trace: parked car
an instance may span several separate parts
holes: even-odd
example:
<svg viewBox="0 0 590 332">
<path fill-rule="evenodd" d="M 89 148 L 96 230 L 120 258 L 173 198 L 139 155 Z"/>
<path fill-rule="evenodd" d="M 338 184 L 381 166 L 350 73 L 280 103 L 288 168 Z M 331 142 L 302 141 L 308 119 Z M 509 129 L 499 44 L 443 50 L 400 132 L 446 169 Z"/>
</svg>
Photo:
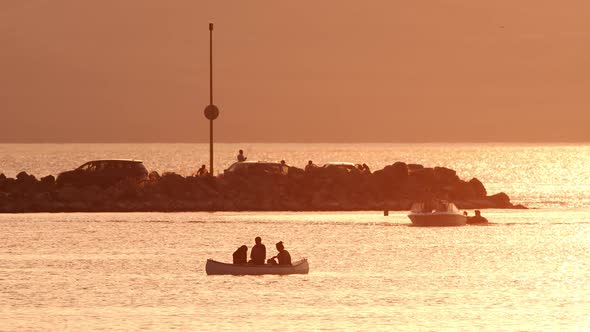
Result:
<svg viewBox="0 0 590 332">
<path fill-rule="evenodd" d="M 359 172 L 358 165 L 357 165 L 353 163 L 345 162 L 331 162 L 323 165 L 322 168 L 328 170 L 339 170 L 344 171 L 349 173 L 352 172 Z"/>
<path fill-rule="evenodd" d="M 76 185 L 93 185 L 108 186 L 123 180 L 129 179 L 139 181 L 147 179 L 149 173 L 141 160 L 96 160 L 88 162 L 73 170 L 64 172 L 59 174 L 56 181 L 58 186 L 62 186 L 67 184 Z"/>
<path fill-rule="evenodd" d="M 283 165 L 280 163 L 275 162 L 253 161 L 245 161 L 241 162 L 237 162 L 231 165 L 228 169 L 224 170 L 224 176 L 239 175 L 264 175 L 271 174 L 286 175 L 288 172 L 288 166 Z"/>
</svg>

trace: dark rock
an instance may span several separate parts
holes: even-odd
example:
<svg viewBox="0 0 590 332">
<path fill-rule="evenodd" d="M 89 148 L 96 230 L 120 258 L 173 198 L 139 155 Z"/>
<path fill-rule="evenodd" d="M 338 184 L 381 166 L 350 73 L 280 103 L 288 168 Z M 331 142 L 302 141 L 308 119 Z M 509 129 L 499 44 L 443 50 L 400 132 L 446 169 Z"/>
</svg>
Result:
<svg viewBox="0 0 590 332">
<path fill-rule="evenodd" d="M 148 181 L 155 182 L 159 181 L 161 177 L 159 173 L 156 171 L 151 171 L 148 175 Z"/>
<path fill-rule="evenodd" d="M 0 173 L 0 191 L 4 191 L 6 187 L 7 180 L 6 176 L 2 173 Z"/>
<path fill-rule="evenodd" d="M 181 197 L 185 196 L 188 187 L 187 185 L 188 183 L 185 178 L 178 174 L 170 172 L 163 173 L 159 182 L 158 187 L 162 193 L 166 194 L 172 197 Z"/>
<path fill-rule="evenodd" d="M 61 188 L 55 191 L 54 196 L 58 201 L 63 202 L 72 202 L 77 200 L 80 196 L 80 189 L 69 185 Z"/>
<path fill-rule="evenodd" d="M 23 171 L 22 171 L 17 174 L 16 179 L 18 182 L 22 182 L 29 181 L 31 177 L 27 172 Z M 34 176 L 33 177 L 34 179 Z"/>
<path fill-rule="evenodd" d="M 16 181 L 17 185 L 22 186 L 26 186 L 28 187 L 33 185 L 37 183 L 37 180 L 35 176 L 27 174 L 25 171 L 18 173 L 16 177 Z"/>
<path fill-rule="evenodd" d="M 391 177 L 394 181 L 401 181 L 405 180 L 408 176 L 409 172 L 408 165 L 402 162 L 398 161 L 391 165 L 384 167 L 383 172 L 384 173 Z"/>
<path fill-rule="evenodd" d="M 416 179 L 423 184 L 430 185 L 434 183 L 435 178 L 434 173 L 434 169 L 432 168 L 422 168 L 414 170 L 410 173 L 410 177 L 412 177 Z"/>
<path fill-rule="evenodd" d="M 52 191 L 55 187 L 56 183 L 55 178 L 53 175 L 49 175 L 40 179 L 38 186 L 38 190 L 47 192 Z"/>
<path fill-rule="evenodd" d="M 262 173 L 258 174 L 236 174 L 225 177 L 207 177 L 183 176 L 168 171 L 160 175 L 156 172 L 151 172 L 147 180 L 138 183 L 134 181 L 123 181 L 103 187 L 89 185 L 76 187 L 69 185 L 57 187 L 53 176 L 43 177 L 39 182 L 35 177 L 24 172 L 19 173 L 15 179 L 0 176 L 0 212 L 26 212 L 47 211 L 51 212 L 84 211 L 234 211 L 251 210 L 255 211 L 314 210 L 408 210 L 414 201 L 432 199 L 451 199 L 461 208 L 525 208 L 521 205 L 513 206 L 505 192 L 488 197 L 484 186 L 479 180 L 473 179 L 468 182 L 459 179 L 455 171 L 444 167 L 426 168 L 421 165 L 396 162 L 372 173 L 337 167 L 322 168 L 312 172 L 307 172 L 291 166 L 287 175 Z"/>
<path fill-rule="evenodd" d="M 458 180 L 452 183 L 442 184 L 441 183 L 438 191 L 447 195 L 448 195 L 447 199 L 454 200 L 463 200 L 472 199 L 476 197 L 469 183 L 461 180 Z"/>
<path fill-rule="evenodd" d="M 488 199 L 496 204 L 496 207 L 501 208 L 510 208 L 513 206 L 511 205 L 509 196 L 505 193 L 501 192 L 499 193 L 488 197 Z"/>
<path fill-rule="evenodd" d="M 14 181 L 10 181 L 13 179 L 7 179 L 4 183 L 8 186 L 7 191 L 23 193 L 33 192 L 38 182 L 35 176 L 27 174 L 26 172 L 20 172 Z"/>
<path fill-rule="evenodd" d="M 446 183 L 444 184 L 454 183 L 459 181 L 459 179 L 456 173 L 456 171 L 445 167 L 435 167 L 433 171 L 435 179 L 440 183 Z"/>
<path fill-rule="evenodd" d="M 296 178 L 304 176 L 306 174 L 304 170 L 304 169 L 299 168 L 297 167 L 289 166 L 288 169 L 288 173 L 287 173 L 289 177 L 296 177 Z"/>
<path fill-rule="evenodd" d="M 54 185 L 55 183 L 55 177 L 52 175 L 47 175 L 49 176 L 42 177 L 40 180 L 41 183 L 43 184 L 50 185 Z"/>
<path fill-rule="evenodd" d="M 469 182 L 469 183 L 473 190 L 475 197 L 480 198 L 486 197 L 487 195 L 487 191 L 484 186 L 482 182 L 476 178 L 472 178 Z"/>
<path fill-rule="evenodd" d="M 412 173 L 416 171 L 420 170 L 424 168 L 424 166 L 420 164 L 407 164 L 408 169 L 409 173 Z"/>
</svg>

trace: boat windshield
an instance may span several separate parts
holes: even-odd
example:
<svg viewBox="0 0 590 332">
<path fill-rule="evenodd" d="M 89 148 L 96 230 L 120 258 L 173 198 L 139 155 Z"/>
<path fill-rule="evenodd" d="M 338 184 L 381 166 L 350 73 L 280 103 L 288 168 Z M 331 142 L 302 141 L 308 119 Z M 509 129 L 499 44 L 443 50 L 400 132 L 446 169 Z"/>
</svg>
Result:
<svg viewBox="0 0 590 332">
<path fill-rule="evenodd" d="M 444 212 L 459 212 L 458 208 L 452 203 L 447 201 L 432 201 L 430 202 L 418 202 L 413 204 L 411 208 L 411 212 L 423 213 Z"/>
</svg>

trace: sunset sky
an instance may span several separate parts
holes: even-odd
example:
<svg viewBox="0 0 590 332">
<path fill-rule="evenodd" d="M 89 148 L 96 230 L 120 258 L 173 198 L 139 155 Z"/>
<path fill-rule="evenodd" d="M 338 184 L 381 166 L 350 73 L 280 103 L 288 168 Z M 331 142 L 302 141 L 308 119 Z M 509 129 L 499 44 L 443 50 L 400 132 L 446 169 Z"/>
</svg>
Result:
<svg viewBox="0 0 590 332">
<path fill-rule="evenodd" d="M 215 124 L 217 141 L 228 142 L 409 142 L 590 141 L 590 1 L 499 0 L 491 1 L 455 0 L 312 1 L 78 0 L 1 0 L 0 7 L 0 111 L 1 119 L 0 142 L 208 142 L 208 123 L 202 112 L 208 101 L 208 22 L 215 22 L 214 44 L 215 102 L 222 112 Z"/>
</svg>

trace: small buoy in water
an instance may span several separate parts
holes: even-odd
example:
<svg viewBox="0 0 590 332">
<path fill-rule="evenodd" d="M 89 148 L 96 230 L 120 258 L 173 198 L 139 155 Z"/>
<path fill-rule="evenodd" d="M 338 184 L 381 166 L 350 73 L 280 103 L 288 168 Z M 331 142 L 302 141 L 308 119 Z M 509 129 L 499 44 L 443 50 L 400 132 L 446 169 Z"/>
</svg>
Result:
<svg viewBox="0 0 590 332">
<path fill-rule="evenodd" d="M 385 215 L 383 216 L 388 216 L 389 215 L 389 211 L 388 210 L 384 210 L 383 214 Z"/>
</svg>

